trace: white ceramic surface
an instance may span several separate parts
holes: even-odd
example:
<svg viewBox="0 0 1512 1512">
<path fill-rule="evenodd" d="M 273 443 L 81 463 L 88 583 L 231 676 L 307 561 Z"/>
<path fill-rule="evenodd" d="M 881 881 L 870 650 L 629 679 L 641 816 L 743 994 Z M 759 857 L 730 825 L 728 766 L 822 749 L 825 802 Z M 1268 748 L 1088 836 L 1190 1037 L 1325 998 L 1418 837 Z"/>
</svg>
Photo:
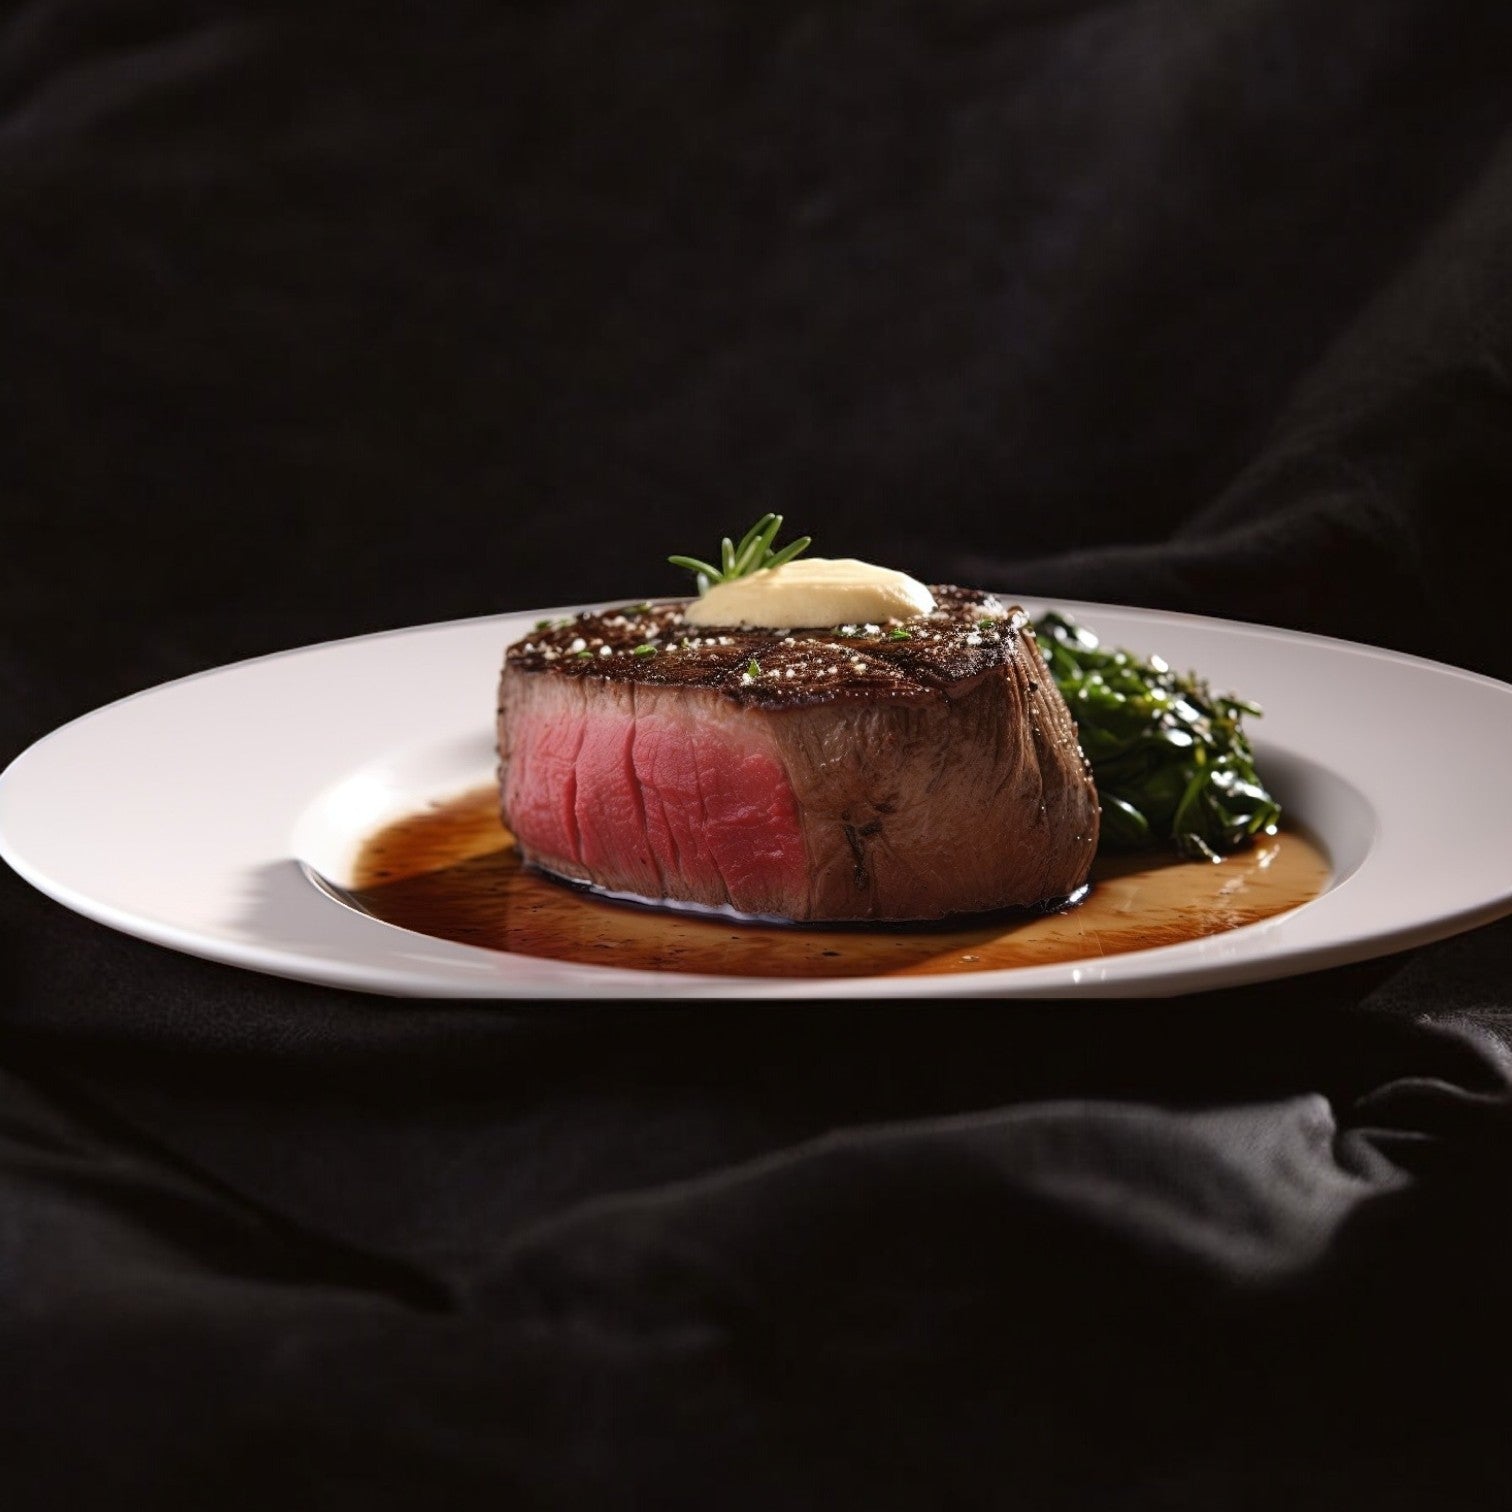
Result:
<svg viewBox="0 0 1512 1512">
<path fill-rule="evenodd" d="M 445 942 L 370 919 L 320 891 L 305 868 L 343 883 L 358 842 L 386 820 L 490 780 L 496 677 L 503 647 L 555 609 L 462 621 L 333 642 L 238 664 L 149 690 L 80 718 L 30 747 L 0 777 L 0 855 L 37 888 L 90 918 L 172 948 L 278 975 L 383 993 L 456 997 L 821 997 L 1165 995 L 1292 974 L 1406 948 L 1512 913 L 1512 809 L 1502 794 L 1512 743 L 1512 686 L 1445 666 L 1356 644 L 1204 618 L 1089 604 L 1061 604 L 1104 640 L 1202 671 L 1218 691 L 1237 690 L 1266 707 L 1254 730 L 1263 770 L 1283 801 L 1324 843 L 1334 864 L 1331 885 L 1319 899 L 1280 917 L 1211 938 L 1090 961 L 947 976 L 801 980 L 696 976 L 560 963 Z"/>
</svg>

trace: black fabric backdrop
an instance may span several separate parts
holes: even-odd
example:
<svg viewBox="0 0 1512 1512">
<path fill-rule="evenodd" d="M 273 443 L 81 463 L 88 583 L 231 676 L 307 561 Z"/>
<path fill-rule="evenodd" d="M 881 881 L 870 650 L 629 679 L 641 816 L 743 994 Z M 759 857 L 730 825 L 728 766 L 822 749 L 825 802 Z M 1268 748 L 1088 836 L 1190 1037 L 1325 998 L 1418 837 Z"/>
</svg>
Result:
<svg viewBox="0 0 1512 1512">
<path fill-rule="evenodd" d="M 1512 12 L 1442 0 L 654 4 L 220 5 L 120 0 L 21 0 L 0 10 L 0 759 L 95 704 L 175 675 L 314 639 L 508 608 L 678 589 L 662 557 L 776 507 L 829 551 L 893 561 L 931 579 L 1212 612 L 1372 640 L 1508 677 L 1505 516 L 1512 476 Z M 77 919 L 6 874 L 0 878 L 0 1503 L 5 1506 L 1431 1508 L 1506 1505 L 1512 927 L 1305 979 L 1162 1004 L 543 1007 L 391 1001 L 289 984 L 171 954 Z"/>
</svg>

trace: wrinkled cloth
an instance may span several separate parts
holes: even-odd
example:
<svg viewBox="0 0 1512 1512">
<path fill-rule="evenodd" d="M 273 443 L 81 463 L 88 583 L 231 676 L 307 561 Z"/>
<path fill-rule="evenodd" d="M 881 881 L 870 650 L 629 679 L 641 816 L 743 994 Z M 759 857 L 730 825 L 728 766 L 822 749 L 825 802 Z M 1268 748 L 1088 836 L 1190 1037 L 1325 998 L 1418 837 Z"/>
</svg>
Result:
<svg viewBox="0 0 1512 1512">
<path fill-rule="evenodd" d="M 237 658 L 337 635 L 516 608 L 680 590 L 665 560 L 777 508 L 819 548 L 1009 592 L 1193 610 L 1366 640 L 1509 678 L 1504 502 L 1512 495 L 1512 12 L 1438 0 L 951 4 L 298 6 L 21 0 L 0 21 L 0 760 L 107 698 Z M 395 1001 L 289 983 L 163 951 L 75 917 L 4 872 L 0 893 L 0 1506 L 29 1507 L 1444 1508 L 1501 1506 L 1512 1148 L 1512 924 L 1310 977 L 1160 1002 L 629 1006 Z"/>
</svg>

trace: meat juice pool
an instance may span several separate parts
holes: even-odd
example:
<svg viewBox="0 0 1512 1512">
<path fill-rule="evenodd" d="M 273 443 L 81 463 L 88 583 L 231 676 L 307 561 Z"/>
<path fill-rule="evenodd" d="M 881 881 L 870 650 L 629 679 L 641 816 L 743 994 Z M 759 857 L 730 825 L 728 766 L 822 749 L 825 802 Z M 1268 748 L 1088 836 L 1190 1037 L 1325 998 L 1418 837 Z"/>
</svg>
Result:
<svg viewBox="0 0 1512 1512">
<path fill-rule="evenodd" d="M 1276 916 L 1319 896 L 1330 878 L 1327 858 L 1307 835 L 1287 828 L 1216 864 L 1154 853 L 1098 856 L 1086 899 L 1063 912 L 1045 915 L 1017 913 L 923 925 L 801 925 L 760 924 L 617 903 L 559 883 L 524 866 L 498 814 L 498 791 L 490 785 L 394 822 L 365 842 L 346 896 L 356 907 L 386 922 L 433 937 L 535 957 L 624 968 L 734 976 L 807 977 L 952 974 L 1076 961 L 1199 939 Z"/>
</svg>

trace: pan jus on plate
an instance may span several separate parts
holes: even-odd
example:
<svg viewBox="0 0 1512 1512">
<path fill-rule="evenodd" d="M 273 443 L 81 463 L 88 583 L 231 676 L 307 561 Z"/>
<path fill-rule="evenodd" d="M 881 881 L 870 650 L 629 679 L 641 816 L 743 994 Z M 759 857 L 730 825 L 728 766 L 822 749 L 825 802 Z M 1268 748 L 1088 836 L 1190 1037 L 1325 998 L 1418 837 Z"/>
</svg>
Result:
<svg viewBox="0 0 1512 1512">
<path fill-rule="evenodd" d="M 543 623 L 506 651 L 498 702 L 502 815 L 527 862 L 553 876 L 618 898 L 783 921 L 920 921 L 999 910 L 1060 908 L 1084 895 L 1100 832 L 1099 789 L 1061 689 L 1042 658 L 1028 615 L 985 592 L 949 586 L 927 587 L 900 573 L 854 561 L 798 560 L 808 538 L 774 550 L 780 518 L 768 515 L 738 544 L 725 540 L 719 566 L 673 557 L 698 575 L 700 596 L 690 602 L 645 603 Z M 1078 643 L 1062 634 L 1067 659 Z"/>
</svg>

